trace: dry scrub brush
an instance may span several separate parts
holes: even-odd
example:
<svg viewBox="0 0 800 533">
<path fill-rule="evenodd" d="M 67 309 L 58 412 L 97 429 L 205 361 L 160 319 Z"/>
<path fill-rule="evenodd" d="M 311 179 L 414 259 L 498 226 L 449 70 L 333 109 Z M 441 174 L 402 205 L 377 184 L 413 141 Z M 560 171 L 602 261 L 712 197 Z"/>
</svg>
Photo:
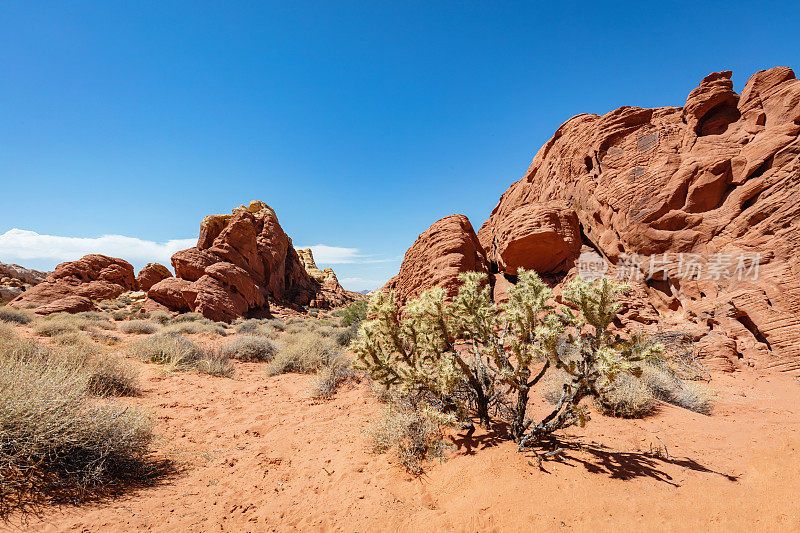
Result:
<svg viewBox="0 0 800 533">
<path fill-rule="evenodd" d="M 421 396 L 402 396 L 387 404 L 382 417 L 375 421 L 368 431 L 373 453 L 385 453 L 392 450 L 400 462 L 410 474 L 421 475 L 424 470 L 424 461 L 434 459 L 444 460 L 444 453 L 449 447 L 445 440 L 444 428 L 455 424 L 454 414 L 445 414 L 433 403 L 428 402 Z"/>
<path fill-rule="evenodd" d="M 233 366 L 228 358 L 212 350 L 206 350 L 187 338 L 175 333 L 160 333 L 133 341 L 125 349 L 126 354 L 130 357 L 164 366 L 168 371 L 175 371 L 194 370 L 216 376 L 232 377 L 233 373 Z"/>
<path fill-rule="evenodd" d="M 270 362 L 275 356 L 277 349 L 275 345 L 265 338 L 253 335 L 249 335 L 240 337 L 220 349 L 220 354 L 225 357 L 247 362 Z"/>
<path fill-rule="evenodd" d="M 148 418 L 134 409 L 96 396 L 121 391 L 112 389 L 119 383 L 124 390 L 131 386 L 131 375 L 115 360 L 101 358 L 95 354 L 85 357 L 79 351 L 68 354 L 47 348 L 30 339 L 21 339 L 6 331 L 0 331 L 0 517 L 16 509 L 26 509 L 48 500 L 79 499 L 94 488 L 119 482 L 121 478 L 140 475 L 147 470 L 148 446 L 152 437 L 152 424 Z"/>
<path fill-rule="evenodd" d="M 123 323 L 119 325 L 118 329 L 124 333 L 141 334 L 150 334 L 154 333 L 160 329 L 160 325 L 149 320 L 134 319 Z"/>
<path fill-rule="evenodd" d="M 27 310 L 14 308 L 2 305 L 4 306 L 0 306 L 0 322 L 13 323 L 13 324 L 26 325 L 33 321 L 35 315 L 31 312 Z"/>
<path fill-rule="evenodd" d="M 306 373 L 316 372 L 341 360 L 344 356 L 338 344 L 330 337 L 326 337 L 311 328 L 302 328 L 296 331 L 292 332 L 287 328 L 276 355 L 267 368 L 267 373 L 272 376 L 289 372 Z"/>
<path fill-rule="evenodd" d="M 443 289 L 435 288 L 424 292 L 418 299 L 407 302 L 405 312 L 401 315 L 393 294 L 376 293 L 370 301 L 367 314 L 371 318 L 363 323 L 352 349 L 357 355 L 357 366 L 369 372 L 372 378 L 386 387 L 399 389 L 407 395 L 429 394 L 439 399 L 448 409 L 460 414 L 473 413 L 485 427 L 491 425 L 492 413 L 509 423 L 510 436 L 523 448 L 556 431 L 572 425 L 583 425 L 589 418 L 588 411 L 580 403 L 585 397 L 601 397 L 618 375 L 640 376 L 639 364 L 659 352 L 660 346 L 625 339 L 608 329 L 620 309 L 615 299 L 625 288 L 604 278 L 595 284 L 578 279 L 569 282 L 562 297 L 571 307 L 563 305 L 557 309 L 551 304 L 552 292 L 534 272 L 519 269 L 518 283 L 509 290 L 509 301 L 500 307 L 491 300 L 485 274 L 471 272 L 460 276 L 462 284 L 456 297 L 449 302 Z M 537 423 L 526 416 L 529 393 L 548 372 L 559 371 L 567 375 L 554 410 Z"/>
</svg>

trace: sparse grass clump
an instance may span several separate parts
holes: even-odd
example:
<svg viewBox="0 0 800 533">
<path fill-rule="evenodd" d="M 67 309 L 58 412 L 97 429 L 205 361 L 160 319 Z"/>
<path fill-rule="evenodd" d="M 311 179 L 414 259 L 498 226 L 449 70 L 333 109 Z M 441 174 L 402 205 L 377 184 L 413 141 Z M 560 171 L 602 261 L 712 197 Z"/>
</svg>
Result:
<svg viewBox="0 0 800 533">
<path fill-rule="evenodd" d="M 6 306 L 0 306 L 0 321 L 8 323 L 23 325 L 29 324 L 33 320 L 35 315 L 27 310 L 14 308 Z"/>
<path fill-rule="evenodd" d="M 444 460 L 444 453 L 448 446 L 444 439 L 443 428 L 455 424 L 454 416 L 443 414 L 436 406 L 420 400 L 414 401 L 408 398 L 391 402 L 386 408 L 383 417 L 376 421 L 369 431 L 373 453 L 384 453 L 393 450 L 397 458 L 410 474 L 421 475 L 424 470 L 424 462 L 433 459 Z"/>
<path fill-rule="evenodd" d="M 157 310 L 149 313 L 149 319 L 159 324 L 164 325 L 171 321 L 173 317 L 171 313 L 161 310 Z"/>
<path fill-rule="evenodd" d="M 123 323 L 119 326 L 119 330 L 125 333 L 142 334 L 150 334 L 154 333 L 160 329 L 160 325 L 148 320 L 130 320 L 130 321 Z"/>
<path fill-rule="evenodd" d="M 228 359 L 212 352 L 205 350 L 189 339 L 179 334 L 171 333 L 160 333 L 134 341 L 126 347 L 126 354 L 130 357 L 165 366 L 169 370 L 173 371 L 194 370 L 215 375 L 229 376 L 233 375 L 233 369 Z"/>
<path fill-rule="evenodd" d="M 615 379 L 610 390 L 595 399 L 595 405 L 605 414 L 612 416 L 624 418 L 642 418 L 654 413 L 657 409 L 658 403 L 652 393 L 642 381 L 627 374 L 622 374 Z"/>
<path fill-rule="evenodd" d="M 338 359 L 343 357 L 341 350 L 334 340 L 323 336 L 312 330 L 301 330 L 292 334 L 288 330 L 276 356 L 267 368 L 267 373 L 272 376 L 289 372 L 308 373 L 315 372 L 334 363 Z"/>
<path fill-rule="evenodd" d="M 220 349 L 220 354 L 228 358 L 249 362 L 266 362 L 270 361 L 274 358 L 277 351 L 276 346 L 268 340 L 262 337 L 250 335 L 238 338 Z"/>
</svg>

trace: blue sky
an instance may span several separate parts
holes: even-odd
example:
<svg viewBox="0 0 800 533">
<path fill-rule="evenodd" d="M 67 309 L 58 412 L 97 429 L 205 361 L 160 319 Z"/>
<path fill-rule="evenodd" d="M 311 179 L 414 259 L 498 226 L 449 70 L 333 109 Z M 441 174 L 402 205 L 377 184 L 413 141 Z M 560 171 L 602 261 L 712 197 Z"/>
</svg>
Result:
<svg viewBox="0 0 800 533">
<path fill-rule="evenodd" d="M 373 288 L 396 273 L 405 250 L 432 222 L 451 213 L 466 213 L 477 230 L 508 185 L 522 176 L 534 154 L 562 122 L 580 112 L 604 113 L 623 105 L 647 106 L 680 105 L 703 76 L 715 70 L 733 70 L 737 92 L 754 71 L 780 65 L 800 68 L 800 15 L 795 2 L 603 3 L 598 5 L 522 2 L 33 2 L 0 2 L 0 261 L 45 268 L 88 249 L 117 253 L 139 266 L 150 260 L 167 261 L 171 250 L 195 241 L 200 219 L 258 198 L 272 205 L 296 246 L 318 245 L 319 266 L 332 266 L 349 289 Z"/>
</svg>

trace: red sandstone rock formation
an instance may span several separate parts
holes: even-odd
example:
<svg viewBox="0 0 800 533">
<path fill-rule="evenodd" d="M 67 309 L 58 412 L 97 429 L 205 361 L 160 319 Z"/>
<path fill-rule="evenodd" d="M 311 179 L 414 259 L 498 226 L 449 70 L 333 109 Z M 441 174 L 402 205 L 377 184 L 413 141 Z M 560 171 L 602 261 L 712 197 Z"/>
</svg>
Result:
<svg viewBox="0 0 800 533">
<path fill-rule="evenodd" d="M 775 68 L 752 75 L 740 97 L 733 90 L 729 72 L 710 74 L 690 93 L 684 106 L 647 109 L 624 107 L 602 116 L 586 114 L 577 116 L 564 123 L 538 153 L 525 176 L 506 191 L 479 233 L 483 241 L 519 225 L 519 211 L 562 201 L 574 209 L 587 241 L 610 263 L 643 259 L 632 305 L 639 308 L 629 326 L 652 323 L 653 316 L 661 327 L 682 327 L 701 331 L 706 350 L 737 364 L 800 370 L 800 202 L 800 83 L 789 68 Z M 757 279 L 736 275 L 739 258 L 746 256 L 750 262 L 760 254 Z M 697 280 L 680 270 L 688 258 L 698 261 L 701 273 Z M 662 273 L 646 281 L 649 262 L 656 253 Z"/>
<path fill-rule="evenodd" d="M 541 204 L 525 204 L 520 206 L 503 219 L 501 224 L 486 226 L 478 233 L 478 237 L 490 261 L 497 265 L 497 269 L 505 274 L 516 275 L 519 268 L 531 269 L 541 274 L 554 273 L 565 273 L 573 266 L 581 250 L 581 239 L 578 218 L 575 212 L 564 204 L 552 202 Z"/>
<path fill-rule="evenodd" d="M 149 263 L 142 268 L 136 278 L 136 282 L 138 290 L 146 292 L 155 284 L 166 278 L 172 277 L 172 275 L 166 267 L 158 263 Z"/>
<path fill-rule="evenodd" d="M 124 260 L 96 254 L 90 254 L 76 261 L 59 264 L 53 272 L 43 281 L 15 298 L 9 305 L 17 307 L 31 307 L 36 314 L 47 314 L 57 312 L 78 312 L 94 309 L 93 301 L 115 298 L 124 292 L 132 290 L 136 287 L 133 267 Z"/>
<path fill-rule="evenodd" d="M 753 74 L 740 96 L 733 91 L 730 72 L 712 73 L 690 92 L 684 107 L 642 108 L 624 107 L 603 115 L 583 114 L 566 121 L 536 155 L 525 176 L 506 191 L 478 233 L 482 246 L 462 246 L 470 240 L 459 230 L 442 231 L 443 220 L 435 224 L 409 249 L 400 274 L 387 284 L 404 300 L 435 284 L 454 292 L 458 272 L 486 268 L 472 258 L 487 254 L 496 300 L 502 301 L 517 267 L 532 268 L 543 274 L 569 270 L 562 283 L 588 265 L 607 275 L 624 277 L 632 285 L 621 316 L 625 327 L 688 331 L 696 340 L 702 356 L 713 366 L 730 370 L 742 364 L 791 371 L 800 370 L 800 201 L 800 83 L 790 68 L 775 68 Z M 431 264 L 438 258 L 444 263 L 443 269 Z M 460 244 L 442 245 L 455 239 Z"/>
<path fill-rule="evenodd" d="M 202 220 L 197 247 L 175 253 L 171 259 L 177 278 L 160 281 L 150 288 L 145 308 L 156 308 L 154 302 L 174 311 L 195 310 L 210 319 L 229 322 L 242 315 L 263 315 L 269 312 L 268 297 L 279 305 L 325 307 L 346 303 L 352 300 L 352 296 L 341 288 L 337 281 L 320 283 L 310 277 L 288 237 L 281 227 L 273 210 L 262 202 L 255 201 L 235 209 L 231 215 L 211 215 Z"/>
<path fill-rule="evenodd" d="M 436 222 L 418 237 L 406 253 L 399 273 L 384 286 L 384 290 L 393 289 L 398 300 L 402 302 L 420 295 L 424 290 L 437 286 L 446 288 L 449 296 L 455 295 L 459 285 L 457 278 L 459 273 L 469 271 L 489 272 L 486 256 L 468 219 L 462 215 L 451 215 Z"/>
</svg>

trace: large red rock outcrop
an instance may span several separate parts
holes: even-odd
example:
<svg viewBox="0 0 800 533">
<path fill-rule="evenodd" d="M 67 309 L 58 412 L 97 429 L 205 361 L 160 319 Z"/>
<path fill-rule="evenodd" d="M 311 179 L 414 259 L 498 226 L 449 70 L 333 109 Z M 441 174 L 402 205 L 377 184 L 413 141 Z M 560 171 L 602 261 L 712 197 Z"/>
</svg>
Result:
<svg viewBox="0 0 800 533">
<path fill-rule="evenodd" d="M 197 246 L 174 254 L 171 260 L 177 277 L 154 284 L 148 292 L 148 299 L 175 311 L 191 310 L 199 312 L 210 319 L 229 322 L 237 317 L 245 315 L 263 315 L 269 312 L 269 298 L 279 305 L 328 307 L 351 301 L 352 297 L 336 283 L 341 292 L 334 299 L 335 287 L 316 281 L 310 277 L 287 235 L 281 227 L 274 211 L 263 202 L 255 201 L 246 206 L 239 206 L 229 215 L 210 215 L 202 220 Z M 144 307 L 154 306 L 147 301 Z"/>
<path fill-rule="evenodd" d="M 520 206 L 503 219 L 501 224 L 484 227 L 477 235 L 489 259 L 501 273 L 516 275 L 519 268 L 534 270 L 540 274 L 557 273 L 567 273 L 573 266 L 581 251 L 581 239 L 577 214 L 563 203 L 552 202 L 543 204 L 525 204 Z"/>
<path fill-rule="evenodd" d="M 800 201 L 800 83 L 790 68 L 775 68 L 753 74 L 740 95 L 734 92 L 729 72 L 712 73 L 691 91 L 684 106 L 649 109 L 624 107 L 603 115 L 583 114 L 566 121 L 536 155 L 525 176 L 506 191 L 479 233 L 485 245 L 520 226 L 543 207 L 559 201 L 574 210 L 587 244 L 599 252 L 611 273 L 613 264 L 623 269 L 636 287 L 629 314 L 630 327 L 688 328 L 698 332 L 705 352 L 735 354 L 735 364 L 800 371 Z M 688 272 L 687 261 L 693 265 L 695 275 Z M 653 264 L 659 273 L 649 277 Z"/>
<path fill-rule="evenodd" d="M 487 259 L 470 222 L 465 215 L 449 215 L 439 220 L 419 236 L 406 253 L 399 273 L 384 286 L 384 290 L 394 290 L 397 299 L 401 302 L 417 297 L 425 290 L 437 286 L 445 288 L 450 296 L 454 296 L 459 288 L 458 274 L 468 271 L 488 272 Z"/>
<path fill-rule="evenodd" d="M 168 268 L 158 263 L 149 263 L 142 268 L 136 278 L 136 282 L 138 290 L 146 292 L 155 284 L 166 278 L 172 277 L 172 275 Z"/>
<path fill-rule="evenodd" d="M 136 285 L 133 267 L 124 260 L 97 254 L 90 254 L 76 261 L 61 263 L 41 282 L 15 298 L 9 305 L 17 307 L 31 307 L 35 313 L 46 314 L 57 312 L 76 312 L 89 310 L 94 308 L 93 302 L 102 300 L 115 298 L 124 292 L 135 289 Z"/>
</svg>

